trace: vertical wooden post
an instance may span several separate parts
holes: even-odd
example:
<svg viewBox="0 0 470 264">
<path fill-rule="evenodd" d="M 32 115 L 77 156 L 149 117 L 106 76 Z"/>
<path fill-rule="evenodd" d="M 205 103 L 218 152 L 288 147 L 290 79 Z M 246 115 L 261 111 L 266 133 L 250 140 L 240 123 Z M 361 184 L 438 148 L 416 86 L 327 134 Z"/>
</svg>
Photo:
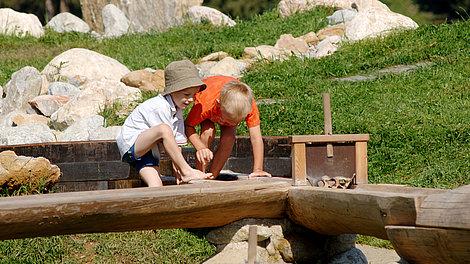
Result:
<svg viewBox="0 0 470 264">
<path fill-rule="evenodd" d="M 323 100 L 324 116 L 324 134 L 327 135 L 332 135 L 332 120 L 331 111 L 330 98 L 330 94 L 328 93 L 323 93 L 322 96 Z M 333 146 L 330 142 L 327 145 L 327 157 L 331 158 L 332 156 L 333 158 Z"/>
<path fill-rule="evenodd" d="M 248 248 L 248 254 L 247 263 L 250 264 L 254 264 L 256 263 L 257 245 L 257 226 L 255 225 L 250 225 L 249 228 Z"/>
<path fill-rule="evenodd" d="M 307 185 L 306 160 L 306 150 L 305 143 L 294 143 L 292 147 L 292 152 L 291 156 L 292 162 L 292 169 L 293 185 L 296 186 Z"/>
<path fill-rule="evenodd" d="M 367 150 L 367 142 L 365 141 L 359 141 L 355 143 L 355 159 L 356 183 L 359 184 L 364 184 L 368 183 L 368 171 Z"/>
</svg>

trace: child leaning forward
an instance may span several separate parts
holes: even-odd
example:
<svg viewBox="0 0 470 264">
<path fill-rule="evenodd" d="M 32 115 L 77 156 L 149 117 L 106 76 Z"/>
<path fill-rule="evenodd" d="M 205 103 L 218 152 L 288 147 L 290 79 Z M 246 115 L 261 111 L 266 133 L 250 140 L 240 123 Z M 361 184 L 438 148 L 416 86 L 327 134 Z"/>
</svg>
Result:
<svg viewBox="0 0 470 264">
<path fill-rule="evenodd" d="M 184 123 L 182 110 L 192 103 L 195 93 L 206 86 L 200 79 L 195 65 L 189 60 L 171 62 L 165 69 L 165 87 L 163 92 L 157 96 L 147 100 L 135 108 L 125 121 L 120 133 L 116 138 L 122 160 L 135 167 L 143 181 L 150 187 L 163 186 L 158 170 L 160 155 L 158 146 L 160 142 L 173 162 L 175 174 L 178 183 L 184 183 L 192 180 L 209 178 L 212 174 L 191 168 L 185 160 L 178 145 L 185 145 L 187 141 L 184 130 Z"/>
<path fill-rule="evenodd" d="M 236 137 L 236 130 L 238 125 L 241 121 L 245 120 L 249 129 L 250 139 L 252 145 L 253 157 L 253 170 L 249 177 L 265 176 L 270 177 L 271 175 L 263 170 L 264 147 L 261 133 L 259 112 L 257 107 L 250 87 L 234 78 L 226 76 L 213 76 L 202 80 L 206 85 L 206 89 L 201 89 L 195 96 L 195 102 L 185 121 L 186 134 L 189 140 L 196 150 L 196 161 L 197 169 L 205 171 L 210 161 L 213 161 L 210 167 L 211 177 L 216 179 L 231 153 Z M 219 124 L 221 129 L 220 142 L 214 155 L 210 147 L 215 135 L 215 123 Z M 201 134 L 197 133 L 195 127 L 200 125 L 201 129 Z"/>
</svg>

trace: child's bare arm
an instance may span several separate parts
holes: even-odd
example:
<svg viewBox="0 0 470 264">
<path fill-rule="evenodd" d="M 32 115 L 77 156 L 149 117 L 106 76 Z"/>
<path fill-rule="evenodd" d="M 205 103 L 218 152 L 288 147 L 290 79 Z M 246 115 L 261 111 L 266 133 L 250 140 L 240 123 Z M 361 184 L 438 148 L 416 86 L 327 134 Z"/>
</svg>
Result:
<svg viewBox="0 0 470 264">
<path fill-rule="evenodd" d="M 251 177 L 257 177 L 262 176 L 267 177 L 271 177 L 271 174 L 263 170 L 264 151 L 264 147 L 261 132 L 260 126 L 259 125 L 254 127 L 249 128 L 250 140 L 252 145 L 253 153 L 253 172 L 248 176 Z"/>
<path fill-rule="evenodd" d="M 196 150 L 196 156 L 197 160 L 203 164 L 205 164 L 211 161 L 213 157 L 213 153 L 212 152 L 204 143 L 194 127 L 186 125 L 185 127 L 186 135 L 188 139 L 195 148 Z"/>
</svg>

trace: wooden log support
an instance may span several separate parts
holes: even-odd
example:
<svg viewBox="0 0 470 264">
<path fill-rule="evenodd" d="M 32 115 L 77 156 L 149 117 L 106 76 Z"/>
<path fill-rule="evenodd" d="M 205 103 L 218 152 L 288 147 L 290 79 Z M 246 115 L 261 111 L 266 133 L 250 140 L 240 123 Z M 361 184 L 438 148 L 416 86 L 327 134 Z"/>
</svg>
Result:
<svg viewBox="0 0 470 264">
<path fill-rule="evenodd" d="M 417 219 L 416 224 L 425 227 L 430 227 L 449 228 L 470 230 L 470 185 L 466 185 L 441 194 L 431 195 L 425 198 L 420 207 L 420 210 Z"/>
<path fill-rule="evenodd" d="M 332 118 L 331 113 L 330 94 L 328 93 L 323 93 L 322 96 L 323 100 L 324 116 L 324 134 L 327 135 L 331 135 L 333 134 L 332 129 Z M 327 157 L 329 158 L 333 157 L 333 146 L 330 142 L 327 145 Z"/>
<path fill-rule="evenodd" d="M 368 170 L 367 149 L 367 141 L 359 141 L 355 142 L 355 154 L 356 180 L 356 184 L 367 184 L 368 182 Z"/>
<path fill-rule="evenodd" d="M 379 238 L 388 239 L 385 230 L 385 225 L 401 225 L 410 226 L 415 224 L 417 209 L 421 200 L 429 193 L 429 191 L 405 193 L 405 191 L 401 192 L 384 192 L 379 186 L 380 191 L 362 190 L 360 188 L 351 190 L 330 189 L 310 187 L 300 187 L 290 189 L 288 195 L 289 198 L 288 203 L 289 217 L 296 222 L 310 229 L 322 234 L 331 235 L 346 234 L 353 233 L 374 236 Z M 373 190 L 373 185 L 368 187 Z"/>
<path fill-rule="evenodd" d="M 386 226 L 387 235 L 399 255 L 410 263 L 423 264 L 456 264 L 469 263 L 470 259 L 470 230 L 450 229 L 422 227 L 406 226 Z"/>
<path fill-rule="evenodd" d="M 247 264 L 254 264 L 256 263 L 257 247 L 257 226 L 255 225 L 250 225 L 249 228 L 248 248 L 248 251 Z"/>
<path fill-rule="evenodd" d="M 296 186 L 300 186 L 307 185 L 306 161 L 306 154 L 305 143 L 294 143 L 292 147 L 292 171 L 293 185 Z"/>
<path fill-rule="evenodd" d="M 244 218 L 285 218 L 287 194 L 290 183 L 284 181 L 262 180 L 249 180 L 219 184 L 213 183 L 192 184 L 181 186 L 171 186 L 160 188 L 143 188 L 81 192 L 62 193 L 0 198 L 0 239 L 9 239 L 81 233 L 116 232 L 165 228 L 211 227 L 222 226 Z"/>
</svg>

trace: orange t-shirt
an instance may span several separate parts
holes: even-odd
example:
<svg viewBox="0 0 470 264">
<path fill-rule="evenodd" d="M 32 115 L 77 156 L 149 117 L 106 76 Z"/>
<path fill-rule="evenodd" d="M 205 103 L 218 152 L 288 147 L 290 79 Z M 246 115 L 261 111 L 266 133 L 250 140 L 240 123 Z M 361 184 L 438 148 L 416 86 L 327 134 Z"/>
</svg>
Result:
<svg viewBox="0 0 470 264">
<path fill-rule="evenodd" d="M 221 90 L 225 84 L 231 81 L 239 81 L 235 78 L 226 76 L 213 76 L 203 79 L 203 81 L 207 87 L 202 91 L 196 93 L 194 97 L 194 104 L 185 121 L 186 124 L 193 127 L 208 119 L 215 123 L 221 123 L 221 113 L 220 104 L 217 103 L 217 99 L 219 99 Z M 261 124 L 260 123 L 259 111 L 253 98 L 251 111 L 245 119 L 248 127 L 254 127 Z"/>
</svg>

